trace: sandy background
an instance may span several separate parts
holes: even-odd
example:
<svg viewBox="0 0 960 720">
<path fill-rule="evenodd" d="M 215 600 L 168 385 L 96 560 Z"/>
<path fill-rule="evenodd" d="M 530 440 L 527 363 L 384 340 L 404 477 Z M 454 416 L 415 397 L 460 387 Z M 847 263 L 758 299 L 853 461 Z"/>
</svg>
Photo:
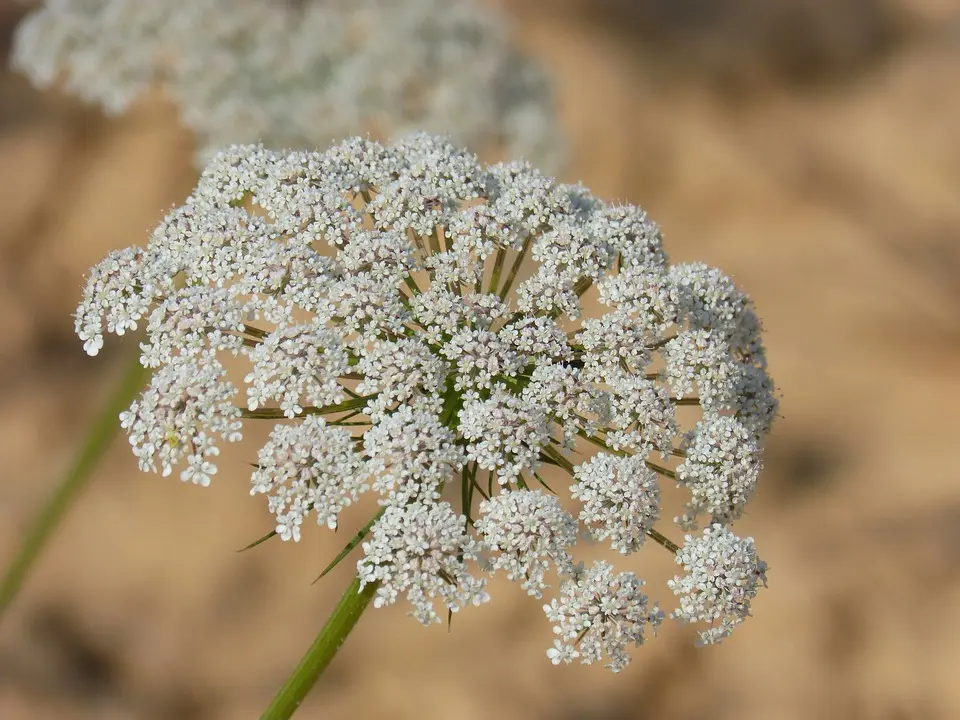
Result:
<svg viewBox="0 0 960 720">
<path fill-rule="evenodd" d="M 575 159 L 564 179 L 582 180 L 600 196 L 642 204 L 663 227 L 671 258 L 719 264 L 752 294 L 766 323 L 771 370 L 784 396 L 759 495 L 738 531 L 754 535 L 770 570 L 770 588 L 755 601 L 755 617 L 719 648 L 695 650 L 690 632 L 670 627 L 618 677 L 600 668 L 552 667 L 543 654 L 552 637 L 538 605 L 504 582 L 493 585 L 493 604 L 426 631 L 397 608 L 368 613 L 298 717 L 613 720 L 632 718 L 858 718 L 935 720 L 960 717 L 960 464 L 956 449 L 960 390 L 960 3 L 934 0 L 501 0 L 522 26 L 524 43 L 555 71 Z M 244 468 L 257 445 L 230 454 L 208 491 L 139 473 L 124 442 L 118 442 L 0 627 L 0 718 L 230 719 L 256 717 L 321 625 L 347 580 L 348 567 L 315 586 L 310 582 L 342 541 L 314 532 L 300 546 L 268 544 L 250 553 L 233 552 L 270 527 L 264 503 L 248 497 Z M 183 199 L 192 186 L 191 140 L 162 101 L 147 101 L 122 120 L 110 121 L 61 97 L 39 95 L 17 77 L 0 78 L 0 566 L 64 466 L 131 349 L 114 341 L 96 362 L 83 355 L 70 321 L 84 271 L 110 249 L 138 243 L 167 208 Z M 653 582 L 667 576 L 670 558 L 658 548 L 644 549 L 637 568 Z M 5 37 L 17 15 L 11 2 L 0 0 Z"/>
</svg>

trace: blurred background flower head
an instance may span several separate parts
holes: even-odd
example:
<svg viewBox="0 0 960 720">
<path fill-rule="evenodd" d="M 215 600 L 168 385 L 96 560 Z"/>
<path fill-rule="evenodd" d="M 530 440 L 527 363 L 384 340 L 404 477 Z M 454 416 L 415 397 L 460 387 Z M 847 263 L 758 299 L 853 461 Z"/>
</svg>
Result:
<svg viewBox="0 0 960 720">
<path fill-rule="evenodd" d="M 540 65 L 517 51 L 509 34 L 507 17 L 473 0 L 167 0 L 47 0 L 22 21 L 15 36 L 12 63 L 40 87 L 57 85 L 116 116 L 156 86 L 177 105 L 184 123 L 196 133 L 200 164 L 222 145 L 259 141 L 272 148 L 320 149 L 335 140 L 366 133 L 382 137 L 414 131 L 446 132 L 474 150 L 527 158 L 556 171 L 565 153 L 549 83 Z"/>
</svg>

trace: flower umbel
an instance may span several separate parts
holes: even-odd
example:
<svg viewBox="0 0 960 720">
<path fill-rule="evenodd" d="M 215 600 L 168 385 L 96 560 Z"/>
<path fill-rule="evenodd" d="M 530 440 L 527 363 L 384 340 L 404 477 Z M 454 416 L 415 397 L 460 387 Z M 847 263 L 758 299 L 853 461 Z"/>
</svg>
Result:
<svg viewBox="0 0 960 720">
<path fill-rule="evenodd" d="M 271 147 L 315 148 L 362 131 L 386 135 L 421 130 L 453 132 L 462 143 L 480 149 L 502 150 L 557 166 L 563 157 L 550 85 L 537 63 L 515 51 L 503 17 L 477 0 L 48 0 L 22 22 L 15 36 L 12 63 L 42 88 L 62 80 L 67 90 L 113 114 L 123 112 L 152 86 L 159 86 L 178 106 L 184 123 L 196 133 L 201 164 L 224 144 L 261 141 Z"/>
<path fill-rule="evenodd" d="M 323 152 L 272 152 L 257 146 L 233 146 L 210 161 L 193 195 L 154 230 L 147 248 L 115 252 L 92 271 L 76 319 L 77 332 L 91 355 L 101 349 L 104 332 L 124 333 L 144 323 L 143 363 L 158 367 L 151 386 L 121 419 L 143 469 L 169 474 L 180 463 L 183 479 L 206 485 L 216 471 L 217 440 L 238 441 L 243 420 L 276 422 L 252 475 L 252 493 L 266 495 L 281 539 L 299 541 L 307 517 L 333 530 L 364 493 L 373 492 L 382 508 L 359 535 L 358 582 L 375 586 L 375 607 L 406 599 L 424 624 L 488 599 L 481 571 L 502 572 L 538 598 L 559 582 L 559 596 L 545 606 L 558 638 L 549 655 L 554 662 L 602 660 L 617 671 L 664 615 L 640 591 L 642 581 L 601 561 L 585 571 L 570 554 L 583 531 L 624 555 L 638 551 L 648 538 L 669 549 L 688 573 L 670 583 L 681 602 L 674 618 L 711 624 L 702 640 L 717 642 L 746 616 L 767 567 L 727 526 L 741 515 L 757 481 L 763 443 L 777 409 L 751 304 L 719 271 L 699 265 L 669 266 L 657 228 L 638 207 L 604 204 L 579 186 L 557 184 L 522 161 L 486 166 L 441 138 L 419 133 L 387 146 L 355 138 Z M 665 479 L 691 491 L 679 525 L 709 524 L 703 536 L 679 548 L 655 527 L 663 517 L 660 483 Z M 547 485 L 568 478 L 564 502 Z M 246 363 L 236 386 L 224 368 Z"/>
</svg>

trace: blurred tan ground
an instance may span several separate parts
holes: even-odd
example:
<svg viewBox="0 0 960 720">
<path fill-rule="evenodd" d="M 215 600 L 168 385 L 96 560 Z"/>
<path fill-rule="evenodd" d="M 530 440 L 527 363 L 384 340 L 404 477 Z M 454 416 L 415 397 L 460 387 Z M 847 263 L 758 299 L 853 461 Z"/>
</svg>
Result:
<svg viewBox="0 0 960 720">
<path fill-rule="evenodd" d="M 599 668 L 551 667 L 543 654 L 552 637 L 537 602 L 498 582 L 490 606 L 458 616 L 452 630 L 423 630 L 399 608 L 368 613 L 298 717 L 613 720 L 632 718 L 858 718 L 935 720 L 960 717 L 960 468 L 957 455 L 960 359 L 960 5 L 946 0 L 881 4 L 870 0 L 730 0 L 501 0 L 519 18 L 527 45 L 555 70 L 576 159 L 565 179 L 582 180 L 600 196 L 642 204 L 662 225 L 673 260 L 701 259 L 726 269 L 754 297 L 766 325 L 771 369 L 783 393 L 782 417 L 771 440 L 762 491 L 739 530 L 754 535 L 770 569 L 770 586 L 755 603 L 755 617 L 722 647 L 695 651 L 690 633 L 673 627 L 635 654 L 635 663 L 619 677 Z M 243 467 L 256 445 L 229 455 L 213 488 L 206 490 L 138 473 L 124 441 L 118 443 L 0 628 L 0 718 L 256 718 L 323 621 L 347 579 L 343 571 L 314 586 L 309 583 L 342 541 L 315 532 L 298 546 L 270 544 L 241 555 L 233 551 L 270 527 L 264 504 L 248 497 Z M 0 78 L 0 565 L 61 470 L 124 360 L 116 342 L 96 361 L 84 358 L 70 321 L 84 270 L 110 249 L 140 243 L 162 213 L 189 193 L 191 142 L 162 103 L 146 103 L 130 116 L 112 122 L 65 100 L 36 94 L 19 77 Z M 667 554 L 651 546 L 635 566 L 655 580 L 670 570 Z M 12 19 L 9 2 L 0 1 L 0 17 Z"/>
</svg>

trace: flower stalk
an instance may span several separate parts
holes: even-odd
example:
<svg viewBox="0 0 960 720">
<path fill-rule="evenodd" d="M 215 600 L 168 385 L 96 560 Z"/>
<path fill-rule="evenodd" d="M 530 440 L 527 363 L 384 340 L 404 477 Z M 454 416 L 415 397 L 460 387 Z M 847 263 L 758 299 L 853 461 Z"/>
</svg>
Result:
<svg viewBox="0 0 960 720">
<path fill-rule="evenodd" d="M 87 485 L 95 468 L 117 433 L 117 417 L 141 390 L 151 372 L 140 364 L 140 355 L 138 347 L 128 367 L 98 416 L 94 420 L 89 432 L 73 462 L 25 533 L 22 542 L 0 584 L 0 618 L 19 593 L 24 580 L 47 544 L 55 533 L 72 504 Z"/>
<path fill-rule="evenodd" d="M 341 598 L 327 622 L 285 683 L 281 687 L 268 707 L 261 716 L 261 720 L 285 720 L 291 717 L 333 659 L 369 604 L 377 589 L 378 583 L 370 583 L 362 587 L 359 577 L 355 576 Z"/>
</svg>

